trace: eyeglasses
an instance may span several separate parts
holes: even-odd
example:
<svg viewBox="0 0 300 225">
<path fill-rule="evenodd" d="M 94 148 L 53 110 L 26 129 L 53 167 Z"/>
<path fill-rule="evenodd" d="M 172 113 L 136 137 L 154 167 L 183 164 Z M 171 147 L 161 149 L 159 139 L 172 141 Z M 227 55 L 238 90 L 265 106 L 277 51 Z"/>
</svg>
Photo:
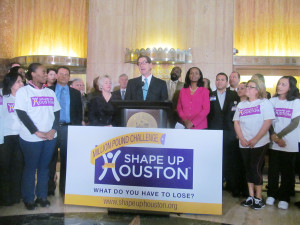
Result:
<svg viewBox="0 0 300 225">
<path fill-rule="evenodd" d="M 254 89 L 255 88 L 256 90 L 256 87 L 250 86 L 246 86 L 246 88 Z"/>
<path fill-rule="evenodd" d="M 143 62 L 138 62 L 138 66 L 145 64 L 149 64 L 148 63 L 147 61 L 141 61 Z"/>
</svg>

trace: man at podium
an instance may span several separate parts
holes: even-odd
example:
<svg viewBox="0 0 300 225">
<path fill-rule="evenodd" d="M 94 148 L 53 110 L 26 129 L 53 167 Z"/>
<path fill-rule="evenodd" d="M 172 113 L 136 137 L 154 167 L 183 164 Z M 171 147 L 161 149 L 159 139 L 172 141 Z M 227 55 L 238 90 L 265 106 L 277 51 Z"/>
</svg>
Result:
<svg viewBox="0 0 300 225">
<path fill-rule="evenodd" d="M 146 101 L 166 101 L 168 98 L 168 93 L 167 89 L 166 82 L 160 79 L 153 76 L 151 72 L 152 67 L 152 63 L 151 59 L 147 56 L 142 55 L 137 58 L 137 65 L 141 74 L 141 76 L 129 80 L 126 91 L 125 100 Z"/>
</svg>

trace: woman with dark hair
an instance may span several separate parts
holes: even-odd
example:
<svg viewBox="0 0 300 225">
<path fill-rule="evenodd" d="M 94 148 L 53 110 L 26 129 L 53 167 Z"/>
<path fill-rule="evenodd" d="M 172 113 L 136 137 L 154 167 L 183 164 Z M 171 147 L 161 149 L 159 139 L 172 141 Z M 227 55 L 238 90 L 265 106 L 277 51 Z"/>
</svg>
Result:
<svg viewBox="0 0 300 225">
<path fill-rule="evenodd" d="M 203 129 L 207 128 L 207 116 L 210 110 L 209 91 L 203 87 L 203 77 L 202 73 L 200 69 L 196 67 L 191 67 L 188 71 L 185 78 L 185 82 L 184 87 L 180 91 L 177 107 L 177 111 L 179 116 L 183 123 L 186 129 Z"/>
<path fill-rule="evenodd" d="M 57 70 L 53 68 L 48 68 L 47 71 L 47 78 L 46 85 L 47 87 L 54 86 L 56 84 L 57 80 Z"/>
<path fill-rule="evenodd" d="M 100 76 L 96 76 L 98 77 L 94 78 L 93 83 L 93 87 L 89 94 L 87 96 L 87 101 L 88 103 L 94 98 L 97 96 L 101 95 L 101 93 L 98 83 L 100 82 L 98 82 L 100 78 Z"/>
<path fill-rule="evenodd" d="M 238 105 L 233 119 L 234 123 L 234 127 L 238 138 L 246 173 L 246 178 L 248 183 L 249 197 L 241 203 L 243 206 L 250 207 L 254 209 L 260 209 L 266 206 L 262 197 L 262 189 L 263 179 L 262 174 L 264 163 L 265 155 L 268 148 L 270 140 L 269 129 L 272 123 L 272 121 L 275 117 L 272 105 L 265 97 L 265 86 L 263 82 L 257 79 L 247 81 L 247 88 L 246 92 L 247 100 L 239 103 Z"/>
<path fill-rule="evenodd" d="M 16 91 L 17 93 L 18 89 L 24 86 L 21 74 L 11 72 L 4 76 L 3 85 L 3 105 L 5 106 L 2 110 L 1 116 L 3 120 L 4 147 L 0 153 L 0 164 L 1 168 L 0 179 L 2 182 L 2 186 L 0 191 L 2 203 L 5 205 L 11 205 L 15 203 L 19 203 L 21 198 L 21 183 L 23 164 L 23 157 L 22 152 L 20 148 L 19 141 L 19 135 L 21 124 L 17 115 L 14 110 Z"/>
<path fill-rule="evenodd" d="M 47 76 L 45 68 L 40 63 L 31 63 L 26 74 L 26 78 L 29 80 L 28 85 L 19 89 L 16 95 L 15 109 L 19 118 L 22 122 L 20 132 L 20 144 L 24 158 L 24 166 L 21 189 L 22 191 L 22 197 L 26 207 L 29 210 L 34 210 L 38 204 L 42 207 L 47 207 L 51 204 L 47 199 L 49 172 L 49 164 L 52 158 L 56 142 L 56 132 L 59 125 L 59 113 L 60 107 L 55 94 L 51 89 L 45 87 L 46 80 Z M 35 174 L 37 170 L 37 182 L 35 188 Z M 37 198 L 35 199 L 35 194 Z"/>
<path fill-rule="evenodd" d="M 204 86 L 204 87 L 208 89 L 210 94 L 212 93 L 212 90 L 210 86 L 210 80 L 207 78 L 203 78 Z"/>
<path fill-rule="evenodd" d="M 25 71 L 24 68 L 23 68 L 20 66 L 16 66 L 12 68 L 11 68 L 9 73 L 17 73 L 21 75 L 22 77 L 23 84 L 25 85 L 26 83 Z"/>
<path fill-rule="evenodd" d="M 285 76 L 280 78 L 277 84 L 275 96 L 270 99 L 275 111 L 275 119 L 272 124 L 271 131 L 271 141 L 269 156 L 268 181 L 268 197 L 265 203 L 272 206 L 277 198 L 278 200 L 278 208 L 283 209 L 288 209 L 290 198 L 290 192 L 293 188 L 294 182 L 294 162 L 298 148 L 298 142 L 300 130 L 299 124 L 300 116 L 300 101 L 298 96 L 297 81 L 293 76 Z M 279 174 L 281 174 L 281 183 L 279 188 Z"/>
</svg>

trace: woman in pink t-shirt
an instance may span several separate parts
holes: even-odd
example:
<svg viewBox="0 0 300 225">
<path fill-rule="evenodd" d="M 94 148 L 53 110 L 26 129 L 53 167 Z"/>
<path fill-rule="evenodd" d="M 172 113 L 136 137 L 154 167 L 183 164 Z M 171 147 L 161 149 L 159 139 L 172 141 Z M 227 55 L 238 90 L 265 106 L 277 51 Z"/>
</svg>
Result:
<svg viewBox="0 0 300 225">
<path fill-rule="evenodd" d="M 203 87 L 203 76 L 201 70 L 197 67 L 191 67 L 186 74 L 184 88 L 181 89 L 178 102 L 177 109 L 178 114 L 184 125 L 186 129 L 203 129 L 207 128 L 207 116 L 210 110 L 209 91 Z"/>
</svg>

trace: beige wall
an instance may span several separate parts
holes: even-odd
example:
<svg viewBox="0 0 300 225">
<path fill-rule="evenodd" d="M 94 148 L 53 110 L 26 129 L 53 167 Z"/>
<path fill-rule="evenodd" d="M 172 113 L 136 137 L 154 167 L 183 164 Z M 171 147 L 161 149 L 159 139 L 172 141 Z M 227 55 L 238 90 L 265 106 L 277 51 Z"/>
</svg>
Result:
<svg viewBox="0 0 300 225">
<path fill-rule="evenodd" d="M 89 0 L 89 7 L 88 48 L 87 65 L 87 84 L 90 86 L 94 77 L 101 75 L 108 74 L 112 76 L 114 82 L 117 82 L 117 77 L 122 73 L 127 73 L 131 78 L 139 75 L 135 65 L 124 63 L 125 48 L 135 49 L 151 47 L 160 45 L 183 49 L 192 48 L 193 60 L 193 64 L 179 65 L 183 68 L 184 76 L 187 69 L 193 66 L 198 66 L 202 71 L 204 76 L 214 80 L 216 74 L 222 71 L 227 73 L 231 73 L 232 67 L 233 31 L 234 17 L 234 0 L 133 0 L 128 0 L 124 1 L 116 0 Z M 154 71 L 163 71 L 168 74 L 173 66 L 169 65 L 160 65 L 160 70 L 154 69 Z M 159 74 L 160 78 L 164 74 Z"/>
</svg>

